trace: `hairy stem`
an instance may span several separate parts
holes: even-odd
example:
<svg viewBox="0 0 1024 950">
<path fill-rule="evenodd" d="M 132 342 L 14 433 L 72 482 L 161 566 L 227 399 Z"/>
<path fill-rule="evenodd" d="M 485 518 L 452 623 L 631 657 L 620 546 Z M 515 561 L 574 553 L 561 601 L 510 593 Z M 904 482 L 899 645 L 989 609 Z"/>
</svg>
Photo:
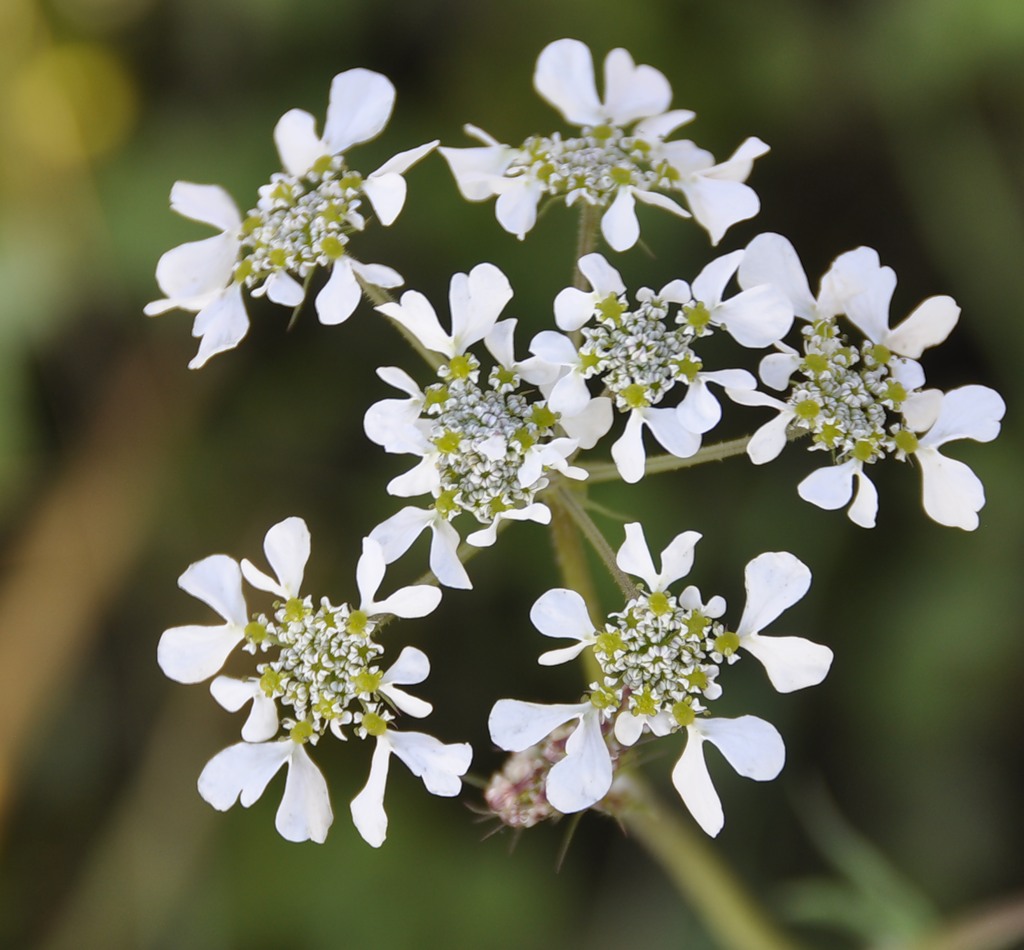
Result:
<svg viewBox="0 0 1024 950">
<path fill-rule="evenodd" d="M 634 772 L 620 774 L 610 796 L 616 800 L 615 814 L 633 836 L 661 866 L 701 920 L 718 946 L 744 950 L 794 950 L 798 945 L 780 931 L 751 894 L 679 809 L 663 804 L 641 777 Z"/>
<path fill-rule="evenodd" d="M 590 516 L 583 507 L 572 490 L 563 485 L 557 489 L 556 496 L 559 504 L 569 516 L 594 549 L 611 574 L 624 596 L 628 599 L 638 596 L 639 591 L 633 582 L 618 566 L 615 553 Z"/>
<path fill-rule="evenodd" d="M 688 458 L 681 458 L 671 455 L 660 455 L 647 458 L 645 465 L 645 474 L 650 475 L 679 470 L 714 461 L 719 461 L 743 454 L 750 440 L 749 435 L 741 438 L 705 446 L 694 455 Z M 587 484 L 615 481 L 621 479 L 616 466 L 613 462 L 578 462 L 579 465 L 588 471 Z"/>
</svg>

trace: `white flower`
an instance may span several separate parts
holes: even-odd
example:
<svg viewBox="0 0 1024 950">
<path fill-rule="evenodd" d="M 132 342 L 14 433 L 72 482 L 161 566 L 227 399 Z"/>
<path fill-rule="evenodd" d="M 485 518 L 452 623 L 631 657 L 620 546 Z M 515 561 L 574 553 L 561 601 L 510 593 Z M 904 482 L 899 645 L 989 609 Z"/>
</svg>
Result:
<svg viewBox="0 0 1024 950">
<path fill-rule="evenodd" d="M 265 535 L 264 550 L 268 562 L 276 574 L 275 580 L 257 568 L 247 558 L 241 561 L 241 571 L 248 582 L 258 589 L 272 593 L 286 601 L 299 597 L 306 563 L 310 555 L 310 533 L 304 520 L 298 517 L 290 517 L 272 526 Z"/>
<path fill-rule="evenodd" d="M 231 651 L 243 640 L 248 619 L 242 588 L 242 576 L 237 562 L 228 556 L 219 554 L 210 556 L 189 566 L 177 581 L 181 588 L 210 606 L 226 621 L 223 625 L 207 626 L 192 625 L 170 628 L 163 633 L 158 645 L 157 658 L 162 671 L 170 678 L 183 683 L 198 683 L 214 675 L 220 670 Z"/>
<path fill-rule="evenodd" d="M 949 441 L 966 438 L 981 442 L 991 441 L 998 435 L 1006 404 L 997 393 L 988 387 L 971 385 L 944 393 L 937 417 L 926 433 L 918 439 L 905 442 L 905 451 L 916 459 L 921 467 L 924 507 L 928 515 L 938 523 L 967 530 L 975 530 L 979 522 L 977 513 L 985 503 L 984 489 L 980 481 L 970 468 L 960 461 L 943 456 L 938 450 Z"/>
<path fill-rule="evenodd" d="M 286 840 L 297 842 L 312 840 L 318 843 L 324 842 L 333 819 L 326 782 L 322 774 L 306 753 L 302 743 L 287 738 L 278 741 L 256 743 L 242 742 L 224 749 L 208 762 L 198 779 L 198 790 L 203 799 L 219 811 L 226 811 L 240 800 L 243 807 L 249 807 L 261 796 L 268 783 L 284 764 L 288 767 L 284 794 L 276 815 L 275 827 Z"/>
<path fill-rule="evenodd" d="M 242 738 L 247 742 L 258 743 L 271 739 L 278 733 L 279 721 L 276 702 L 267 696 L 260 684 L 259 679 L 253 678 L 243 680 L 222 675 L 216 677 L 211 683 L 210 690 L 214 698 L 222 707 L 231 712 L 236 712 L 248 702 L 252 703 L 250 713 L 241 731 Z"/>
<path fill-rule="evenodd" d="M 708 741 L 715 745 L 739 774 L 758 781 L 772 781 L 780 772 L 785 762 L 785 750 L 782 738 L 772 725 L 755 716 L 742 716 L 734 719 L 716 718 L 696 720 L 687 727 L 687 743 L 681 756 L 672 771 L 672 780 L 684 803 L 700 826 L 709 836 L 717 836 L 724 824 L 724 816 L 720 800 L 711 781 L 703 755 L 703 742 Z"/>
<path fill-rule="evenodd" d="M 379 543 L 387 563 L 393 563 L 408 550 L 423 531 L 429 528 L 431 535 L 429 562 L 430 569 L 442 585 L 458 589 L 472 589 L 472 584 L 458 556 L 459 536 L 456 530 L 442 513 L 436 509 L 421 509 L 414 506 L 407 506 L 371 530 L 370 537 Z"/>
<path fill-rule="evenodd" d="M 231 198 L 219 187 L 177 182 L 171 192 L 171 208 L 190 218 L 219 228 L 222 234 L 175 248 L 163 255 L 157 267 L 157 281 L 167 298 L 147 305 L 145 312 L 151 316 L 176 307 L 197 312 L 192 334 L 201 338 L 199 351 L 189 366 L 198 369 L 212 356 L 238 345 L 249 325 L 242 294 L 243 288 L 286 307 L 300 307 L 306 295 L 302 282 L 318 267 L 330 268 L 330 276 L 315 301 L 320 323 L 337 324 L 347 320 L 361 300 L 360 282 L 387 288 L 401 286 L 402 276 L 388 266 L 358 262 L 347 250 L 351 235 L 366 227 L 360 204 L 365 197 L 383 226 L 392 224 L 402 209 L 407 191 L 403 173 L 437 146 L 436 141 L 399 153 L 365 177 L 348 167 L 343 153 L 353 146 L 378 136 L 388 121 L 394 104 L 395 88 L 385 76 L 363 69 L 352 69 L 333 77 L 323 137 L 317 135 L 315 119 L 308 113 L 294 108 L 278 121 L 274 136 L 284 170 L 260 188 L 260 199 L 244 220 Z"/>
<path fill-rule="evenodd" d="M 364 788 L 351 802 L 351 812 L 354 824 L 363 838 L 373 847 L 379 847 L 386 838 L 388 821 L 383 806 L 383 799 L 390 758 L 393 754 L 403 761 L 413 774 L 420 778 L 429 792 L 438 796 L 455 797 L 461 791 L 461 777 L 468 770 L 472 756 L 471 747 L 466 743 L 445 744 L 426 734 L 415 732 L 401 732 L 390 729 L 377 737 L 369 778 Z"/>
<path fill-rule="evenodd" d="M 535 224 L 540 201 L 547 195 L 568 205 L 579 203 L 603 208 L 601 230 L 610 247 L 619 252 L 634 246 L 640 236 L 635 203 L 646 203 L 686 218 L 692 214 L 664 192 L 683 194 L 696 218 L 710 233 L 716 244 L 730 225 L 758 212 L 757 196 L 744 183 L 754 159 L 768 150 L 759 139 L 748 139 L 727 162 L 716 165 L 712 156 L 689 141 L 665 141 L 666 137 L 695 117 L 689 110 L 669 110 L 672 93 L 664 74 L 648 65 L 636 65 L 628 52 L 620 47 L 609 52 L 604 64 L 604 97 L 598 95 L 590 50 L 578 40 L 562 39 L 549 44 L 540 54 L 534 75 L 534 88 L 572 124 L 581 127 L 578 137 L 531 136 L 519 147 L 506 146 L 475 126 L 465 126 L 466 133 L 485 144 L 470 148 L 440 148 L 465 199 L 475 202 L 497 196 L 495 214 L 502 228 L 522 239 Z"/>
</svg>

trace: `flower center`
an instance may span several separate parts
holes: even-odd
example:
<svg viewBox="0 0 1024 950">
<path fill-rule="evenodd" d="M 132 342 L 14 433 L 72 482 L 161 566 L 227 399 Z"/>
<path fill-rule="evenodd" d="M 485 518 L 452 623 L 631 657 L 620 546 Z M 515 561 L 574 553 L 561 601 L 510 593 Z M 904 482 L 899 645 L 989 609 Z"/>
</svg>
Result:
<svg viewBox="0 0 1024 950">
<path fill-rule="evenodd" d="M 491 371 L 486 389 L 477 384 L 479 364 L 474 356 L 462 356 L 458 373 L 451 367 L 442 367 L 440 373 L 446 381 L 427 387 L 423 412 L 431 419 L 430 441 L 439 452 L 437 464 L 441 480 L 441 490 L 434 507 L 450 520 L 462 512 L 470 512 L 481 523 L 489 525 L 500 512 L 527 506 L 548 482 L 543 476 L 525 488 L 518 477 L 528 454 L 552 435 L 558 418 L 543 401 L 531 401 L 515 391 L 520 383 L 517 375 L 500 366 Z"/>
<path fill-rule="evenodd" d="M 793 425 L 811 434 L 814 449 L 828 450 L 841 462 L 854 458 L 868 464 L 897 451 L 906 439 L 898 412 L 908 392 L 894 375 L 892 354 L 886 347 L 866 341 L 858 348 L 851 345 L 833 320 L 822 320 L 803 328 L 805 353 L 799 368 L 801 379 L 794 382 L 788 402 L 795 414 Z"/>
<path fill-rule="evenodd" d="M 303 278 L 317 266 L 328 266 L 343 255 L 351 233 L 363 230 L 366 221 L 361 213 L 362 179 L 358 173 L 347 169 L 342 156 L 326 156 L 316 162 L 311 170 L 301 177 L 278 173 L 259 189 L 260 198 L 255 209 L 249 212 L 242 229 L 242 255 L 234 277 L 250 288 L 262 284 L 269 275 L 280 270 L 290 271 Z"/>
<path fill-rule="evenodd" d="M 292 714 L 283 723 L 299 741 L 316 742 L 333 720 L 346 725 L 353 721 L 353 706 L 359 719 L 373 716 L 385 723 L 392 717 L 377 693 L 383 676 L 378 663 L 384 648 L 371 639 L 376 626 L 375 619 L 346 605 L 334 606 L 324 597 L 316 610 L 308 596 L 302 600 L 276 601 L 273 616 L 259 615 L 246 628 L 249 650 L 279 648 L 277 659 L 258 665 L 259 683 L 264 694 L 291 708 Z M 356 733 L 365 738 L 365 731 L 357 726 Z"/>
<path fill-rule="evenodd" d="M 591 701 L 603 708 L 625 708 L 637 715 L 651 716 L 670 711 L 682 726 L 688 709 L 693 715 L 705 710 L 700 699 L 714 699 L 721 693 L 716 681 L 721 663 L 733 660 L 720 651 L 719 644 L 726 632 L 722 624 L 697 610 L 682 607 L 675 596 L 662 592 L 642 593 L 627 604 L 623 611 L 611 614 L 592 648 L 603 675 L 601 682 L 591 684 Z"/>
<path fill-rule="evenodd" d="M 557 132 L 550 137 L 532 136 L 525 141 L 506 172 L 509 177 L 527 177 L 540 184 L 545 194 L 566 197 L 569 204 L 581 199 L 590 204 L 609 205 L 619 187 L 629 186 L 647 191 L 663 183 L 663 176 L 650 165 L 650 144 L 636 136 L 626 135 L 622 129 L 609 126 L 583 127 L 580 137 L 564 138 Z"/>
<path fill-rule="evenodd" d="M 614 396 L 617 407 L 622 411 L 650 406 L 659 403 L 677 382 L 688 384 L 694 380 L 702 365 L 689 344 L 696 336 L 710 334 L 702 322 L 699 327 L 689 320 L 687 308 L 678 308 L 676 322 L 682 324 L 677 328 L 668 326 L 669 304 L 659 299 L 648 288 L 637 292 L 637 306 L 629 311 L 624 296 L 610 295 L 596 305 L 594 322 L 582 328 L 583 343 L 579 350 L 585 379 L 597 375 Z"/>
</svg>

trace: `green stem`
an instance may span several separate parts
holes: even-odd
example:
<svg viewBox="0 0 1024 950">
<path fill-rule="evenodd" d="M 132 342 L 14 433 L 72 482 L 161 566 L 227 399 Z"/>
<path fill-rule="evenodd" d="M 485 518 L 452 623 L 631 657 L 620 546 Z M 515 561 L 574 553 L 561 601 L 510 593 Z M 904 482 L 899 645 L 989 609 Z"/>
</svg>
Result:
<svg viewBox="0 0 1024 950">
<path fill-rule="evenodd" d="M 402 324 L 387 316 L 388 323 L 395 328 L 435 372 L 446 362 L 442 356 L 426 348 L 416 336 Z M 385 289 L 366 281 L 356 273 L 356 278 L 364 295 L 375 307 L 383 304 L 396 302 L 393 296 Z"/>
<path fill-rule="evenodd" d="M 576 252 L 574 264 L 573 286 L 578 289 L 586 290 L 588 282 L 579 269 L 578 262 L 581 258 L 594 251 L 597 246 L 601 213 L 601 209 L 597 206 L 585 202 L 581 205 Z"/>
<path fill-rule="evenodd" d="M 625 597 L 631 599 L 638 596 L 639 592 L 635 584 L 618 566 L 615 553 L 594 522 L 580 503 L 574 492 L 563 485 L 556 490 L 557 502 L 569 516 L 583 535 L 587 539 L 609 571 Z"/>
<path fill-rule="evenodd" d="M 610 797 L 617 801 L 615 816 L 662 867 L 706 927 L 718 946 L 744 950 L 795 950 L 797 944 L 780 931 L 743 884 L 678 809 L 665 806 L 638 774 L 620 772 Z"/>
<path fill-rule="evenodd" d="M 721 461 L 744 453 L 750 440 L 749 435 L 741 438 L 705 446 L 694 455 L 688 458 L 680 458 L 670 455 L 661 455 L 647 458 L 645 465 L 645 474 L 650 475 L 679 470 L 714 461 Z M 593 484 L 619 480 L 621 477 L 614 462 L 598 462 L 590 463 L 576 463 L 588 471 L 587 484 Z"/>
</svg>

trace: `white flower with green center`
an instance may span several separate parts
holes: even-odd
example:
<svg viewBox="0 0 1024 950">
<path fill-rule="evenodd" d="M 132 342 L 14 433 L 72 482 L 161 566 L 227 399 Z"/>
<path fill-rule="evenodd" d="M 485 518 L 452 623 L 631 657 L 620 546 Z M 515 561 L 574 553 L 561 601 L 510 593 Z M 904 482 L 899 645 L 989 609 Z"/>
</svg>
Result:
<svg viewBox="0 0 1024 950">
<path fill-rule="evenodd" d="M 568 464 L 580 441 L 556 431 L 562 419 L 543 400 L 519 391 L 522 380 L 538 385 L 554 377 L 553 368 L 540 359 L 515 361 L 513 343 L 514 321 L 497 321 L 512 292 L 506 277 L 494 264 L 480 264 L 468 274 L 456 274 L 450 283 L 451 333 L 444 331 L 429 300 L 414 290 L 404 293 L 400 301 L 377 308 L 413 333 L 427 347 L 443 355 L 448 361 L 438 369 L 439 380 L 422 391 L 408 375 L 393 366 L 381 369 L 381 377 L 404 392 L 408 398 L 382 400 L 369 408 L 363 422 L 368 437 L 387 451 L 420 456 L 417 466 L 389 482 L 388 492 L 399 497 L 432 494 L 432 513 L 405 509 L 375 529 L 371 535 L 382 544 L 388 564 L 402 555 L 425 528 L 433 531 L 431 564 L 442 583 L 468 587 L 468 579 L 454 557 L 459 535 L 441 526 L 466 513 L 483 527 L 468 536 L 469 543 L 484 547 L 494 542 L 499 524 L 506 520 L 550 521 L 550 510 L 534 498 L 549 484 L 548 473 L 556 472 L 571 478 L 585 478 L 585 472 Z M 483 340 L 497 362 L 483 379 L 479 361 L 467 348 Z"/>
<path fill-rule="evenodd" d="M 223 628 L 176 628 L 166 632 L 160 646 L 160 663 L 167 673 L 194 683 L 221 666 L 227 652 L 244 639 L 247 651 L 261 656 L 254 675 L 243 680 L 219 675 L 210 686 L 215 699 L 232 712 L 251 702 L 252 707 L 242 731 L 242 741 L 218 753 L 203 770 L 198 783 L 201 796 L 220 811 L 240 801 L 246 808 L 259 798 L 272 776 L 287 764 L 288 775 L 276 825 L 286 839 L 323 841 L 333 818 L 325 781 L 304 747 L 317 744 L 328 731 L 338 739 L 373 737 L 378 743 L 367 788 L 353 803 L 353 817 L 367 841 L 377 847 L 384 841 L 382 748 L 396 753 L 434 794 L 457 795 L 472 754 L 467 744 L 446 745 L 420 733 L 400 733 L 392 727 L 397 711 L 420 719 L 433 711 L 430 704 L 407 693 L 402 687 L 424 681 L 429 673 L 429 661 L 422 651 L 407 646 L 389 668 L 382 667 L 383 646 L 374 639 L 379 626 L 387 617 L 416 618 L 432 612 L 442 596 L 437 588 L 425 585 L 407 586 L 380 600 L 377 595 L 387 567 L 379 543 L 366 538 L 356 571 L 359 605 L 335 605 L 325 597 L 316 605 L 300 592 L 311 541 L 303 519 L 290 517 L 267 531 L 264 549 L 274 577 L 245 560 L 241 566 L 221 554 L 197 563 L 183 575 L 182 586 L 214 607 L 228 622 Z M 270 615 L 258 613 L 245 625 L 241 586 L 242 574 L 252 585 L 277 597 Z M 276 737 L 282 726 L 288 735 Z"/>
<path fill-rule="evenodd" d="M 817 300 L 812 296 L 798 258 L 789 241 L 777 235 L 762 235 L 752 241 L 739 271 L 741 285 L 767 279 L 774 270 L 778 275 L 778 288 L 789 298 L 797 315 L 809 321 L 803 328 L 803 352 L 778 344 L 780 352 L 764 358 L 760 376 L 772 389 L 790 389 L 785 401 L 759 392 L 736 392 L 733 397 L 738 402 L 777 409 L 778 415 L 754 434 L 747 451 L 755 465 L 771 461 L 783 450 L 788 431 L 807 432 L 811 438 L 810 449 L 829 452 L 835 464 L 811 473 L 798 486 L 800 497 L 828 510 L 849 506 L 848 517 L 861 527 L 875 526 L 879 496 L 865 468 L 890 454 L 903 460 L 917 448 L 916 433 L 926 430 L 935 420 L 941 397 L 936 391 L 922 390 L 925 374 L 917 360 L 925 349 L 944 341 L 955 325 L 961 310 L 948 295 L 928 298 L 894 329 L 889 328 L 889 308 L 897 280 L 893 270 L 880 264 L 877 253 L 866 246 L 839 256 L 823 279 Z M 944 524 L 977 526 L 976 513 L 984 500 L 978 483 L 959 475 L 959 488 L 949 496 L 964 500 L 935 519 Z M 858 344 L 852 343 L 837 319 L 843 315 L 867 338 Z M 932 516 L 944 506 L 930 503 L 926 509 Z M 990 404 L 980 414 L 992 419 L 994 410 Z"/>
<path fill-rule="evenodd" d="M 642 433 L 646 426 L 669 453 L 685 459 L 698 451 L 703 436 L 721 420 L 722 408 L 709 386 L 714 383 L 729 392 L 755 388 L 755 379 L 743 369 L 706 370 L 699 354 L 700 340 L 721 328 L 746 347 L 765 347 L 779 340 L 792 323 L 793 311 L 781 293 L 764 284 L 725 299 L 725 290 L 745 252 L 738 251 L 711 262 L 691 285 L 674 279 L 656 294 L 646 287 L 636 293 L 636 304 L 629 304 L 620 274 L 599 254 L 585 255 L 578 267 L 593 289 L 565 288 L 555 299 L 556 322 L 564 331 L 581 333 L 581 345 L 553 331 L 541 331 L 531 343 L 531 351 L 560 370 L 561 375 L 550 391 L 549 402 L 555 411 L 572 413 L 590 400 L 587 379 L 599 378 L 620 412 L 628 413 L 625 431 L 611 450 L 620 474 L 628 482 L 638 481 L 644 473 L 645 455 Z M 677 384 L 686 389 L 683 400 L 673 409 L 658 406 Z"/>
<path fill-rule="evenodd" d="M 775 728 L 751 715 L 735 719 L 709 719 L 706 704 L 720 698 L 719 672 L 745 649 L 760 660 L 777 690 L 787 692 L 819 683 L 827 673 L 833 655 L 828 648 L 799 637 L 765 637 L 761 631 L 807 592 L 811 573 L 795 556 L 784 552 L 764 553 L 746 565 L 747 602 L 738 626 L 732 631 L 721 621 L 726 602 L 717 595 L 704 604 L 696 587 L 687 587 L 678 598 L 667 588 L 690 571 L 699 534 L 684 531 L 662 552 L 660 570 L 655 567 L 640 524 L 626 525 L 626 538 L 617 555 L 618 567 L 645 582 L 621 612 L 611 613 L 600 627 L 593 623 L 583 599 L 574 590 L 551 589 L 535 603 L 530 619 L 544 636 L 576 640 L 575 644 L 542 654 L 542 665 L 566 662 L 590 648 L 601 672 L 583 703 L 549 706 L 506 699 L 495 704 L 489 722 L 492 740 L 506 751 L 522 752 L 565 723 L 575 723 L 562 757 L 550 771 L 546 788 L 547 800 L 560 811 L 579 811 L 594 805 L 609 792 L 613 776 L 613 756 L 604 737 L 610 732 L 625 747 L 637 743 L 646 728 L 656 737 L 687 730 L 687 748 L 672 774 L 678 792 L 703 829 L 714 836 L 722 826 L 721 806 L 709 780 L 700 749 L 705 738 L 719 746 L 740 774 L 760 780 L 774 779 L 784 762 L 784 746 Z"/>
<path fill-rule="evenodd" d="M 581 127 L 578 136 L 533 135 L 517 148 L 502 144 L 474 126 L 466 125 L 465 131 L 485 144 L 477 148 L 440 148 L 465 199 L 478 202 L 496 196 L 496 218 L 504 229 L 522 239 L 535 224 L 539 203 L 546 198 L 602 208 L 601 230 L 610 247 L 619 252 L 634 246 L 639 237 L 636 202 L 652 205 L 684 217 L 694 216 L 717 243 L 730 225 L 756 214 L 760 207 L 755 193 L 745 183 L 754 159 L 769 150 L 759 139 L 748 139 L 728 161 L 716 165 L 712 156 L 689 141 L 665 141 L 676 129 L 695 118 L 689 110 L 669 110 L 672 92 L 665 75 L 648 65 L 636 65 L 626 49 L 613 49 L 604 60 L 604 99 L 598 95 L 590 50 L 578 40 L 562 39 L 549 44 L 539 55 L 534 75 L 535 89 L 571 124 Z M 682 195 L 691 206 L 688 212 L 670 194 Z"/>
<path fill-rule="evenodd" d="M 187 243 L 164 253 L 157 266 L 157 281 L 166 298 L 147 305 L 144 312 L 153 316 L 174 308 L 197 312 L 192 334 L 200 339 L 199 351 L 189 367 L 199 368 L 213 355 L 235 347 L 247 333 L 249 322 L 243 298 L 243 289 L 288 307 L 299 307 L 305 298 L 305 282 L 317 268 L 330 269 L 330 276 L 314 302 L 320 323 L 337 324 L 347 320 L 361 300 L 360 282 L 389 288 L 401 285 L 402 277 L 388 266 L 361 263 L 349 253 L 350 237 L 366 228 L 364 198 L 383 226 L 392 224 L 402 209 L 407 188 L 402 174 L 437 146 L 436 141 L 399 153 L 366 176 L 348 166 L 344 154 L 350 147 L 377 137 L 386 125 L 394 105 L 395 89 L 385 76 L 363 69 L 352 69 L 333 77 L 323 137 L 316 135 L 314 117 L 301 110 L 291 110 L 280 119 L 273 133 L 284 171 L 273 175 L 269 183 L 260 188 L 258 204 L 243 218 L 230 196 L 220 187 L 177 182 L 171 192 L 171 208 L 189 218 L 218 228 L 222 233 L 205 240 Z"/>
</svg>

